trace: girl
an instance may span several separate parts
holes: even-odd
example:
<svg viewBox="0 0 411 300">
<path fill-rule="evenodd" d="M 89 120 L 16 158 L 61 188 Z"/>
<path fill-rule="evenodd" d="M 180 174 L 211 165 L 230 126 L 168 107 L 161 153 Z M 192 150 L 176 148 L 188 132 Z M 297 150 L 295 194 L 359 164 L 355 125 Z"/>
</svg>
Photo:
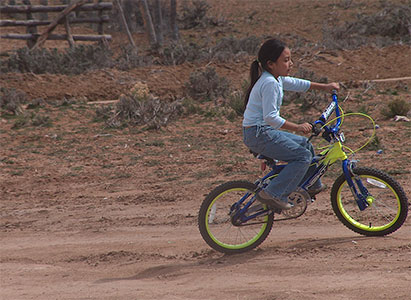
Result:
<svg viewBox="0 0 411 300">
<path fill-rule="evenodd" d="M 313 127 L 308 123 L 296 124 L 285 119 L 280 116 L 280 109 L 283 97 L 283 90 L 299 92 L 305 92 L 310 89 L 322 90 L 329 92 L 340 89 L 338 83 L 321 84 L 306 80 L 289 77 L 290 71 L 293 64 L 290 49 L 281 41 L 274 39 L 270 39 L 263 44 L 258 53 L 258 59 L 253 62 L 250 69 L 251 83 L 245 98 L 245 108 L 243 124 L 244 143 L 253 151 L 271 158 L 287 162 L 289 163 L 276 178 L 270 181 L 269 185 L 256 196 L 259 201 L 273 207 L 289 210 L 292 206 L 288 201 L 289 194 L 294 191 L 303 179 L 309 168 L 314 152 L 312 144 L 304 137 L 284 131 L 283 129 L 308 134 Z M 310 195 L 314 195 L 325 188 L 318 180 L 309 190 Z"/>
</svg>

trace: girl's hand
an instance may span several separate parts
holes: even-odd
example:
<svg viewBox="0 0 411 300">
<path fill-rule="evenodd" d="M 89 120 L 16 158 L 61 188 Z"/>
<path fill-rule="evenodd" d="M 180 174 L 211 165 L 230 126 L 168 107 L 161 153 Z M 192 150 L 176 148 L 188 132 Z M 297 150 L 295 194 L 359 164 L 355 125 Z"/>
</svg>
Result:
<svg viewBox="0 0 411 300">
<path fill-rule="evenodd" d="M 334 90 L 338 90 L 337 91 L 341 88 L 340 87 L 339 83 L 333 82 L 331 83 L 330 83 L 325 86 L 325 90 L 330 93 Z"/>
<path fill-rule="evenodd" d="M 340 87 L 339 83 L 334 82 L 326 84 L 322 83 L 311 82 L 310 87 L 310 89 L 321 90 L 331 93 L 333 90 L 337 90 L 337 92 L 340 88 Z"/>
<path fill-rule="evenodd" d="M 305 134 L 310 133 L 312 129 L 312 125 L 308 123 L 302 123 L 304 124 L 299 124 L 298 127 L 298 131 L 303 132 Z"/>
</svg>

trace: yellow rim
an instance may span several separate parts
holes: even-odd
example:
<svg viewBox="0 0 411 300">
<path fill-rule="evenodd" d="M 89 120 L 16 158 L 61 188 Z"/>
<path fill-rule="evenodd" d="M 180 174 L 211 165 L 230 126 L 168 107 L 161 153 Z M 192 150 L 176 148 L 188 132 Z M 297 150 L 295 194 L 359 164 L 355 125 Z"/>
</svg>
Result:
<svg viewBox="0 0 411 300">
<path fill-rule="evenodd" d="M 381 182 L 385 184 L 392 191 L 396 198 L 397 202 L 397 213 L 394 219 L 389 223 L 382 226 L 376 226 L 376 227 L 363 224 L 353 219 L 350 215 L 344 208 L 341 197 L 341 191 L 344 185 L 348 185 L 346 181 L 341 185 L 337 193 L 337 202 L 338 208 L 342 215 L 349 223 L 358 228 L 362 230 L 373 232 L 382 231 L 391 227 L 398 219 L 400 215 L 401 209 L 401 205 L 400 200 L 397 194 L 390 185 L 386 182 L 377 177 L 371 176 L 360 175 L 360 177 L 372 178 L 373 179 Z M 372 208 L 372 204 L 368 209 Z"/>
</svg>

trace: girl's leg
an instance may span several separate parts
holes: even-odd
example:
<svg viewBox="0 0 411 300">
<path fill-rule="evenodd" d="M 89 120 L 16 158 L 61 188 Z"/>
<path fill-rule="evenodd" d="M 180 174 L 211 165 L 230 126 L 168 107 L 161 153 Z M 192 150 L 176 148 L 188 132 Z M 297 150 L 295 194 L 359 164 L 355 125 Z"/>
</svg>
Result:
<svg viewBox="0 0 411 300">
<path fill-rule="evenodd" d="M 271 127 L 264 127 L 258 132 L 256 132 L 257 137 L 253 136 L 252 131 L 245 130 L 244 140 L 247 146 L 251 148 L 251 150 L 272 158 L 288 162 L 288 164 L 274 180 L 272 180 L 265 190 L 269 194 L 275 198 L 280 199 L 285 202 L 287 202 L 287 198 L 290 193 L 294 191 L 306 173 L 312 158 L 312 152 L 306 147 L 302 145 L 304 140 L 306 144 L 307 139 L 303 137 L 279 130 L 272 129 Z"/>
<path fill-rule="evenodd" d="M 284 135 L 297 143 L 301 146 L 305 148 L 310 151 L 313 157 L 315 154 L 314 148 L 311 142 L 309 142 L 307 138 L 302 136 L 296 135 L 288 132 L 284 132 Z M 305 175 L 301 181 L 298 186 L 299 186 L 305 182 L 308 178 L 314 174 L 317 167 L 317 165 L 310 162 L 310 165 Z M 318 179 L 310 189 L 317 190 L 315 189 L 320 189 L 322 186 L 321 179 Z"/>
</svg>

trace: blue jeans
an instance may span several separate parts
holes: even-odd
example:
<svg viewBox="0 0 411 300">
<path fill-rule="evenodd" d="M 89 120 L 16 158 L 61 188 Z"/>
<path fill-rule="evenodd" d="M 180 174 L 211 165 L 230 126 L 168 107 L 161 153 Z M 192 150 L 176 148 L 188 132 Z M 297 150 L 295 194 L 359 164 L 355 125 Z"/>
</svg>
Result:
<svg viewBox="0 0 411 300">
<path fill-rule="evenodd" d="M 311 161 L 314 155 L 314 150 L 312 145 L 305 137 L 297 135 L 281 130 L 276 130 L 269 126 L 253 126 L 248 128 L 243 128 L 244 143 L 252 151 L 277 160 L 284 161 L 288 163 L 278 176 L 271 181 L 264 191 L 270 195 L 287 203 L 289 194 L 292 192 L 307 178 L 312 174 L 316 166 L 310 167 Z M 314 189 L 322 185 L 319 180 L 313 186 Z"/>
</svg>

